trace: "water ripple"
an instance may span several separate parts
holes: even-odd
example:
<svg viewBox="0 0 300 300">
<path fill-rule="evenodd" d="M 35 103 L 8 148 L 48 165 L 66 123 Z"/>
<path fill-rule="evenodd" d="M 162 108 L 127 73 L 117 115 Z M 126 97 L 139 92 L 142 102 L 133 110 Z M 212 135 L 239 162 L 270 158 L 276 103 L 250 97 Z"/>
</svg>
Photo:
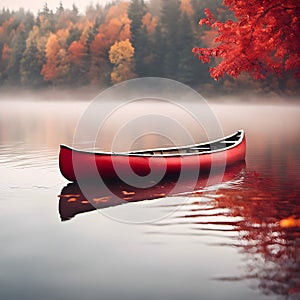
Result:
<svg viewBox="0 0 300 300">
<path fill-rule="evenodd" d="M 246 172 L 238 179 L 222 186 L 217 189 L 215 195 L 203 191 L 191 192 L 189 202 L 182 205 L 177 211 L 176 215 L 170 218 L 151 225 L 147 233 L 157 237 L 159 241 L 161 236 L 178 237 L 192 237 L 205 245 L 210 246 L 237 248 L 244 255 L 245 259 L 243 268 L 246 275 L 217 277 L 213 280 L 230 281 L 237 281 L 255 279 L 259 284 L 259 288 L 263 287 L 264 293 L 272 294 L 291 295 L 294 300 L 300 295 L 300 276 L 299 272 L 300 262 L 299 250 L 300 246 L 300 212 L 299 204 L 300 194 L 297 189 L 282 188 L 281 183 L 265 178 L 254 172 Z M 163 206 L 171 209 L 172 205 Z"/>
<path fill-rule="evenodd" d="M 4 167 L 11 168 L 21 169 L 30 168 L 45 168 L 52 167 L 57 165 L 57 157 L 58 153 L 57 149 L 50 148 L 46 147 L 41 147 L 38 149 L 34 149 L 27 145 L 23 143 L 16 143 L 14 144 L 8 144 L 0 146 L 0 162 Z"/>
</svg>

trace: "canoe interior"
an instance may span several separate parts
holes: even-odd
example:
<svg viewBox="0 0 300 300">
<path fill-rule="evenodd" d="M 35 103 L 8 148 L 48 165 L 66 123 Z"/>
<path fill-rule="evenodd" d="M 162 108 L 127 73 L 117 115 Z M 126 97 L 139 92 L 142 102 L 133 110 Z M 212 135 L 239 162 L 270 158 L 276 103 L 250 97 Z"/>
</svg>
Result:
<svg viewBox="0 0 300 300">
<path fill-rule="evenodd" d="M 163 148 L 155 149 L 143 150 L 128 152 L 127 155 L 151 156 L 163 156 L 186 155 L 190 155 L 210 153 L 217 152 L 229 149 L 238 145 L 242 141 L 245 133 L 241 130 L 229 136 L 212 142 L 203 143 L 190 146 L 179 147 L 169 148 Z"/>
<path fill-rule="evenodd" d="M 238 145 L 243 141 L 244 137 L 244 130 L 240 130 L 229 136 L 221 138 L 217 140 L 211 142 L 207 142 L 193 145 L 179 147 L 175 147 L 159 148 L 142 150 L 125 152 L 93 152 L 75 149 L 69 147 L 65 145 L 61 145 L 61 147 L 75 152 L 87 153 L 95 155 L 129 156 L 156 157 L 161 157 L 184 156 L 206 154 L 211 154 L 217 152 L 228 150 Z"/>
</svg>

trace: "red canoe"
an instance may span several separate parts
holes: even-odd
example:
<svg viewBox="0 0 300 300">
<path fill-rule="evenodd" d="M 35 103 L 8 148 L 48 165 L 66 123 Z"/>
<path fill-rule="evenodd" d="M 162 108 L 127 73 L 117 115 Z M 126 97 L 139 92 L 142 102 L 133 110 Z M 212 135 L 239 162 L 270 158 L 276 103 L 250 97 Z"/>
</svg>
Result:
<svg viewBox="0 0 300 300">
<path fill-rule="evenodd" d="M 182 172 L 195 174 L 195 170 L 199 175 L 208 172 L 213 168 L 223 168 L 237 162 L 245 160 L 246 144 L 244 132 L 245 131 L 241 130 L 229 136 L 214 141 L 187 146 L 151 149 L 127 152 L 91 152 L 74 149 L 64 145 L 60 146 L 59 162 L 60 170 L 63 176 L 70 181 L 75 182 L 79 180 L 87 180 L 95 178 L 100 175 L 103 180 L 115 180 L 121 174 L 123 178 L 127 176 L 135 176 L 146 177 L 151 173 L 154 177 L 162 172 L 167 176 L 180 174 Z"/>
</svg>

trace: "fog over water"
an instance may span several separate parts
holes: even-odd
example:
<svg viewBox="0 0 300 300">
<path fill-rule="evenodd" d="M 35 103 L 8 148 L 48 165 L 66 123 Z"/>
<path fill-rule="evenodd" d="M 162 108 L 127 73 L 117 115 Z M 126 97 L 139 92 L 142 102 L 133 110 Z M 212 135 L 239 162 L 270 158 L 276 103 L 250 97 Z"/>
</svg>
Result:
<svg viewBox="0 0 300 300">
<path fill-rule="evenodd" d="M 0 100 L 16 100 L 51 101 L 56 100 L 61 101 L 71 101 L 76 100 L 91 101 L 102 92 L 109 87 L 103 86 L 86 86 L 69 88 L 57 87 L 53 87 L 37 89 L 24 88 L 8 86 L 4 86 L 0 88 Z M 194 89 L 208 101 L 223 103 L 238 102 L 241 104 L 253 103 L 260 104 L 275 104 L 280 103 L 284 104 L 295 103 L 300 103 L 300 95 L 287 95 L 275 93 L 258 94 L 247 92 L 239 94 L 233 94 L 223 95 L 219 93 L 214 94 L 210 91 Z"/>
</svg>

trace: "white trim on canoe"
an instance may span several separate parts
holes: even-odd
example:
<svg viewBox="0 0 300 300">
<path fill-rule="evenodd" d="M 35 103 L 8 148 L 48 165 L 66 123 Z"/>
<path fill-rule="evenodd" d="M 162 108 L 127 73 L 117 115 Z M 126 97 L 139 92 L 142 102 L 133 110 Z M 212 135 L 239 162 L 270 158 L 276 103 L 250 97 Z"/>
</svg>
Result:
<svg viewBox="0 0 300 300">
<path fill-rule="evenodd" d="M 100 155 L 128 156 L 149 157 L 163 157 L 186 156 L 197 155 L 210 154 L 223 151 L 226 151 L 235 147 L 242 143 L 245 134 L 244 130 L 240 130 L 232 134 L 209 142 L 205 142 L 197 144 L 184 146 L 175 147 L 159 148 L 147 149 L 135 151 L 125 152 L 116 152 L 88 151 L 72 148 L 63 144 L 59 147 L 68 149 L 72 151 L 89 154 Z M 163 153 L 171 151 L 175 153 Z M 218 144 L 219 148 L 213 146 Z M 225 147 L 220 147 L 223 143 Z M 226 146 L 230 143 L 231 145 Z"/>
</svg>

